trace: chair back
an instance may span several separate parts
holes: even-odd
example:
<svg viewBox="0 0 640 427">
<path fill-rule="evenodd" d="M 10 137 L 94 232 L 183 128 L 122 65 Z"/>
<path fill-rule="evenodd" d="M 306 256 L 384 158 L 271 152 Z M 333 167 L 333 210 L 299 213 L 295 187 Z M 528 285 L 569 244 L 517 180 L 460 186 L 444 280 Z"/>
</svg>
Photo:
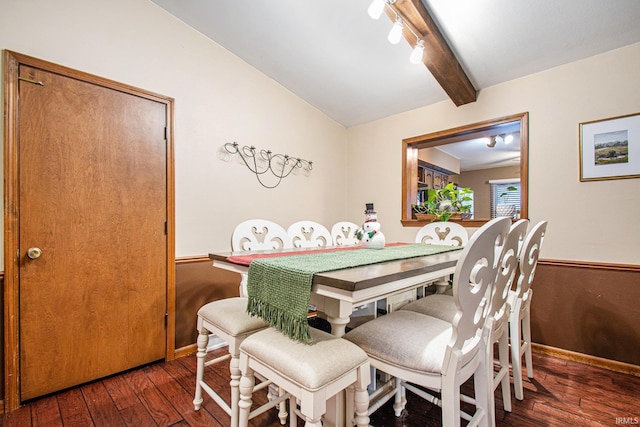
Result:
<svg viewBox="0 0 640 427">
<path fill-rule="evenodd" d="M 510 310 L 507 303 L 509 292 L 513 283 L 518 266 L 519 252 L 526 237 L 529 220 L 525 219 L 521 219 L 511 225 L 507 239 L 503 248 L 498 268 L 496 281 L 492 293 L 490 313 L 492 313 L 494 324 L 500 326 L 507 323 Z"/>
<path fill-rule="evenodd" d="M 520 253 L 519 268 L 520 272 L 514 293 L 517 300 L 524 301 L 529 301 L 532 293 L 531 286 L 533 281 L 540 252 L 546 232 L 547 225 L 547 221 L 541 221 L 534 226 L 528 234 L 524 242 Z"/>
<path fill-rule="evenodd" d="M 336 223 L 332 226 L 331 233 L 333 244 L 337 246 L 351 245 L 355 245 L 361 243 L 358 239 L 355 234 L 359 227 L 357 224 L 350 222 L 346 221 L 342 221 Z"/>
<path fill-rule="evenodd" d="M 232 234 L 231 245 L 233 251 L 265 250 L 278 249 L 284 249 L 292 247 L 291 241 L 285 229 L 281 226 L 271 221 L 260 219 L 251 219 L 238 224 L 235 228 Z"/>
<path fill-rule="evenodd" d="M 310 221 L 299 221 L 294 223 L 287 229 L 287 233 L 291 241 L 294 248 L 309 248 L 330 246 L 334 243 L 331 234 L 326 227 L 316 222 Z"/>
<path fill-rule="evenodd" d="M 455 246 L 463 246 L 468 242 L 469 238 L 467 231 L 462 225 L 452 222 L 433 222 L 424 226 L 417 231 L 415 242 L 418 243 L 433 244 Z"/>
<path fill-rule="evenodd" d="M 495 254 L 501 254 L 507 238 L 511 221 L 505 217 L 499 217 L 488 222 L 473 234 L 464 248 L 456 265 L 453 277 L 453 296 L 457 311 L 452 323 L 453 329 L 442 368 L 443 372 L 449 371 L 449 363 L 453 361 L 458 366 L 465 364 L 475 356 L 481 348 L 483 330 L 489 311 L 490 306 L 491 292 L 496 280 L 500 257 Z"/>
</svg>

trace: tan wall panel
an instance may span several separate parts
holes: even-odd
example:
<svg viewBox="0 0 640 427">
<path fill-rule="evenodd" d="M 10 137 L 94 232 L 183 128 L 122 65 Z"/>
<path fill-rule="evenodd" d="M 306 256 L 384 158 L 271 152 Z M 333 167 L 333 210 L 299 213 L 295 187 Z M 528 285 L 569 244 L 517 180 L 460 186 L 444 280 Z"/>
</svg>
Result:
<svg viewBox="0 0 640 427">
<path fill-rule="evenodd" d="M 175 345 L 177 349 L 195 344 L 197 336 L 197 312 L 202 305 L 212 301 L 239 295 L 240 274 L 213 267 L 211 261 L 207 259 L 196 259 L 198 260 L 180 261 L 176 265 L 176 330 Z"/>
<path fill-rule="evenodd" d="M 640 366 L 640 353 L 638 349 L 640 339 L 640 267 L 612 269 L 606 266 L 592 266 L 588 265 L 547 263 L 541 261 L 538 266 L 533 286 L 534 296 L 532 300 L 531 315 L 532 340 L 537 343 L 585 354 Z"/>
</svg>

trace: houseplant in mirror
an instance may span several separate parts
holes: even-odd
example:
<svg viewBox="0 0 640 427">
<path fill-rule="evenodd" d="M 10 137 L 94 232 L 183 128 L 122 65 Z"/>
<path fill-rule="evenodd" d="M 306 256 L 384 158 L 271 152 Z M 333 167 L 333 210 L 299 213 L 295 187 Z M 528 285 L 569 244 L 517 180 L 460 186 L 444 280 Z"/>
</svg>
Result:
<svg viewBox="0 0 640 427">
<path fill-rule="evenodd" d="M 497 216 L 501 216 L 513 218 L 516 212 L 516 208 L 514 204 L 508 204 L 508 196 L 511 192 L 519 190 L 514 186 L 508 186 L 505 192 L 501 193 L 498 198 L 499 198 L 499 202 L 496 207 L 496 212 Z"/>
<path fill-rule="evenodd" d="M 469 188 L 458 187 L 455 183 L 450 183 L 441 189 L 428 190 L 428 195 L 427 200 L 419 204 L 413 204 L 412 207 L 418 220 L 447 221 L 450 219 L 462 219 L 463 214 L 470 212 L 471 208 L 466 202 L 471 201 L 472 190 Z"/>
</svg>

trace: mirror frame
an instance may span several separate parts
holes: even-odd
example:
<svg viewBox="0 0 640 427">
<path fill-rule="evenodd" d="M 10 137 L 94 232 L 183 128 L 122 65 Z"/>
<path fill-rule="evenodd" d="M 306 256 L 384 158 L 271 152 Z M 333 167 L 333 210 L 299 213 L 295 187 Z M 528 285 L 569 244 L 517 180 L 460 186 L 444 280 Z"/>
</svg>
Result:
<svg viewBox="0 0 640 427">
<path fill-rule="evenodd" d="M 402 143 L 402 189 L 401 222 L 403 226 L 421 227 L 429 222 L 412 218 L 412 203 L 414 203 L 418 188 L 418 149 L 433 147 L 475 138 L 495 133 L 495 127 L 503 124 L 520 121 L 520 176 L 521 198 L 520 218 L 528 218 L 528 112 L 524 112 L 450 129 L 404 139 Z M 482 226 L 490 219 L 473 219 L 471 220 L 449 220 L 467 226 Z"/>
</svg>

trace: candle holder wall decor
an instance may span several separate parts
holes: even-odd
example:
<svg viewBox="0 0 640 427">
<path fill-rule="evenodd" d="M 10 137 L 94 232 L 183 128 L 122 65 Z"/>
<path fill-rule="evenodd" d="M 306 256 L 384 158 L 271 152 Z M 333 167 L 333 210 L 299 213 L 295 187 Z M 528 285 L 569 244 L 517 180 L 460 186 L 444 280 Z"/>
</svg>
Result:
<svg viewBox="0 0 640 427">
<path fill-rule="evenodd" d="M 246 146 L 240 147 L 237 142 L 223 144 L 225 150 L 229 153 L 239 155 L 246 167 L 254 174 L 261 185 L 266 188 L 274 188 L 278 186 L 282 180 L 288 176 L 297 168 L 301 169 L 306 176 L 310 173 L 313 167 L 313 162 L 299 158 L 293 157 L 286 154 L 275 154 L 270 150 L 258 150 L 253 146 Z M 261 177 L 269 172 L 278 180 L 273 184 L 267 184 Z"/>
</svg>

